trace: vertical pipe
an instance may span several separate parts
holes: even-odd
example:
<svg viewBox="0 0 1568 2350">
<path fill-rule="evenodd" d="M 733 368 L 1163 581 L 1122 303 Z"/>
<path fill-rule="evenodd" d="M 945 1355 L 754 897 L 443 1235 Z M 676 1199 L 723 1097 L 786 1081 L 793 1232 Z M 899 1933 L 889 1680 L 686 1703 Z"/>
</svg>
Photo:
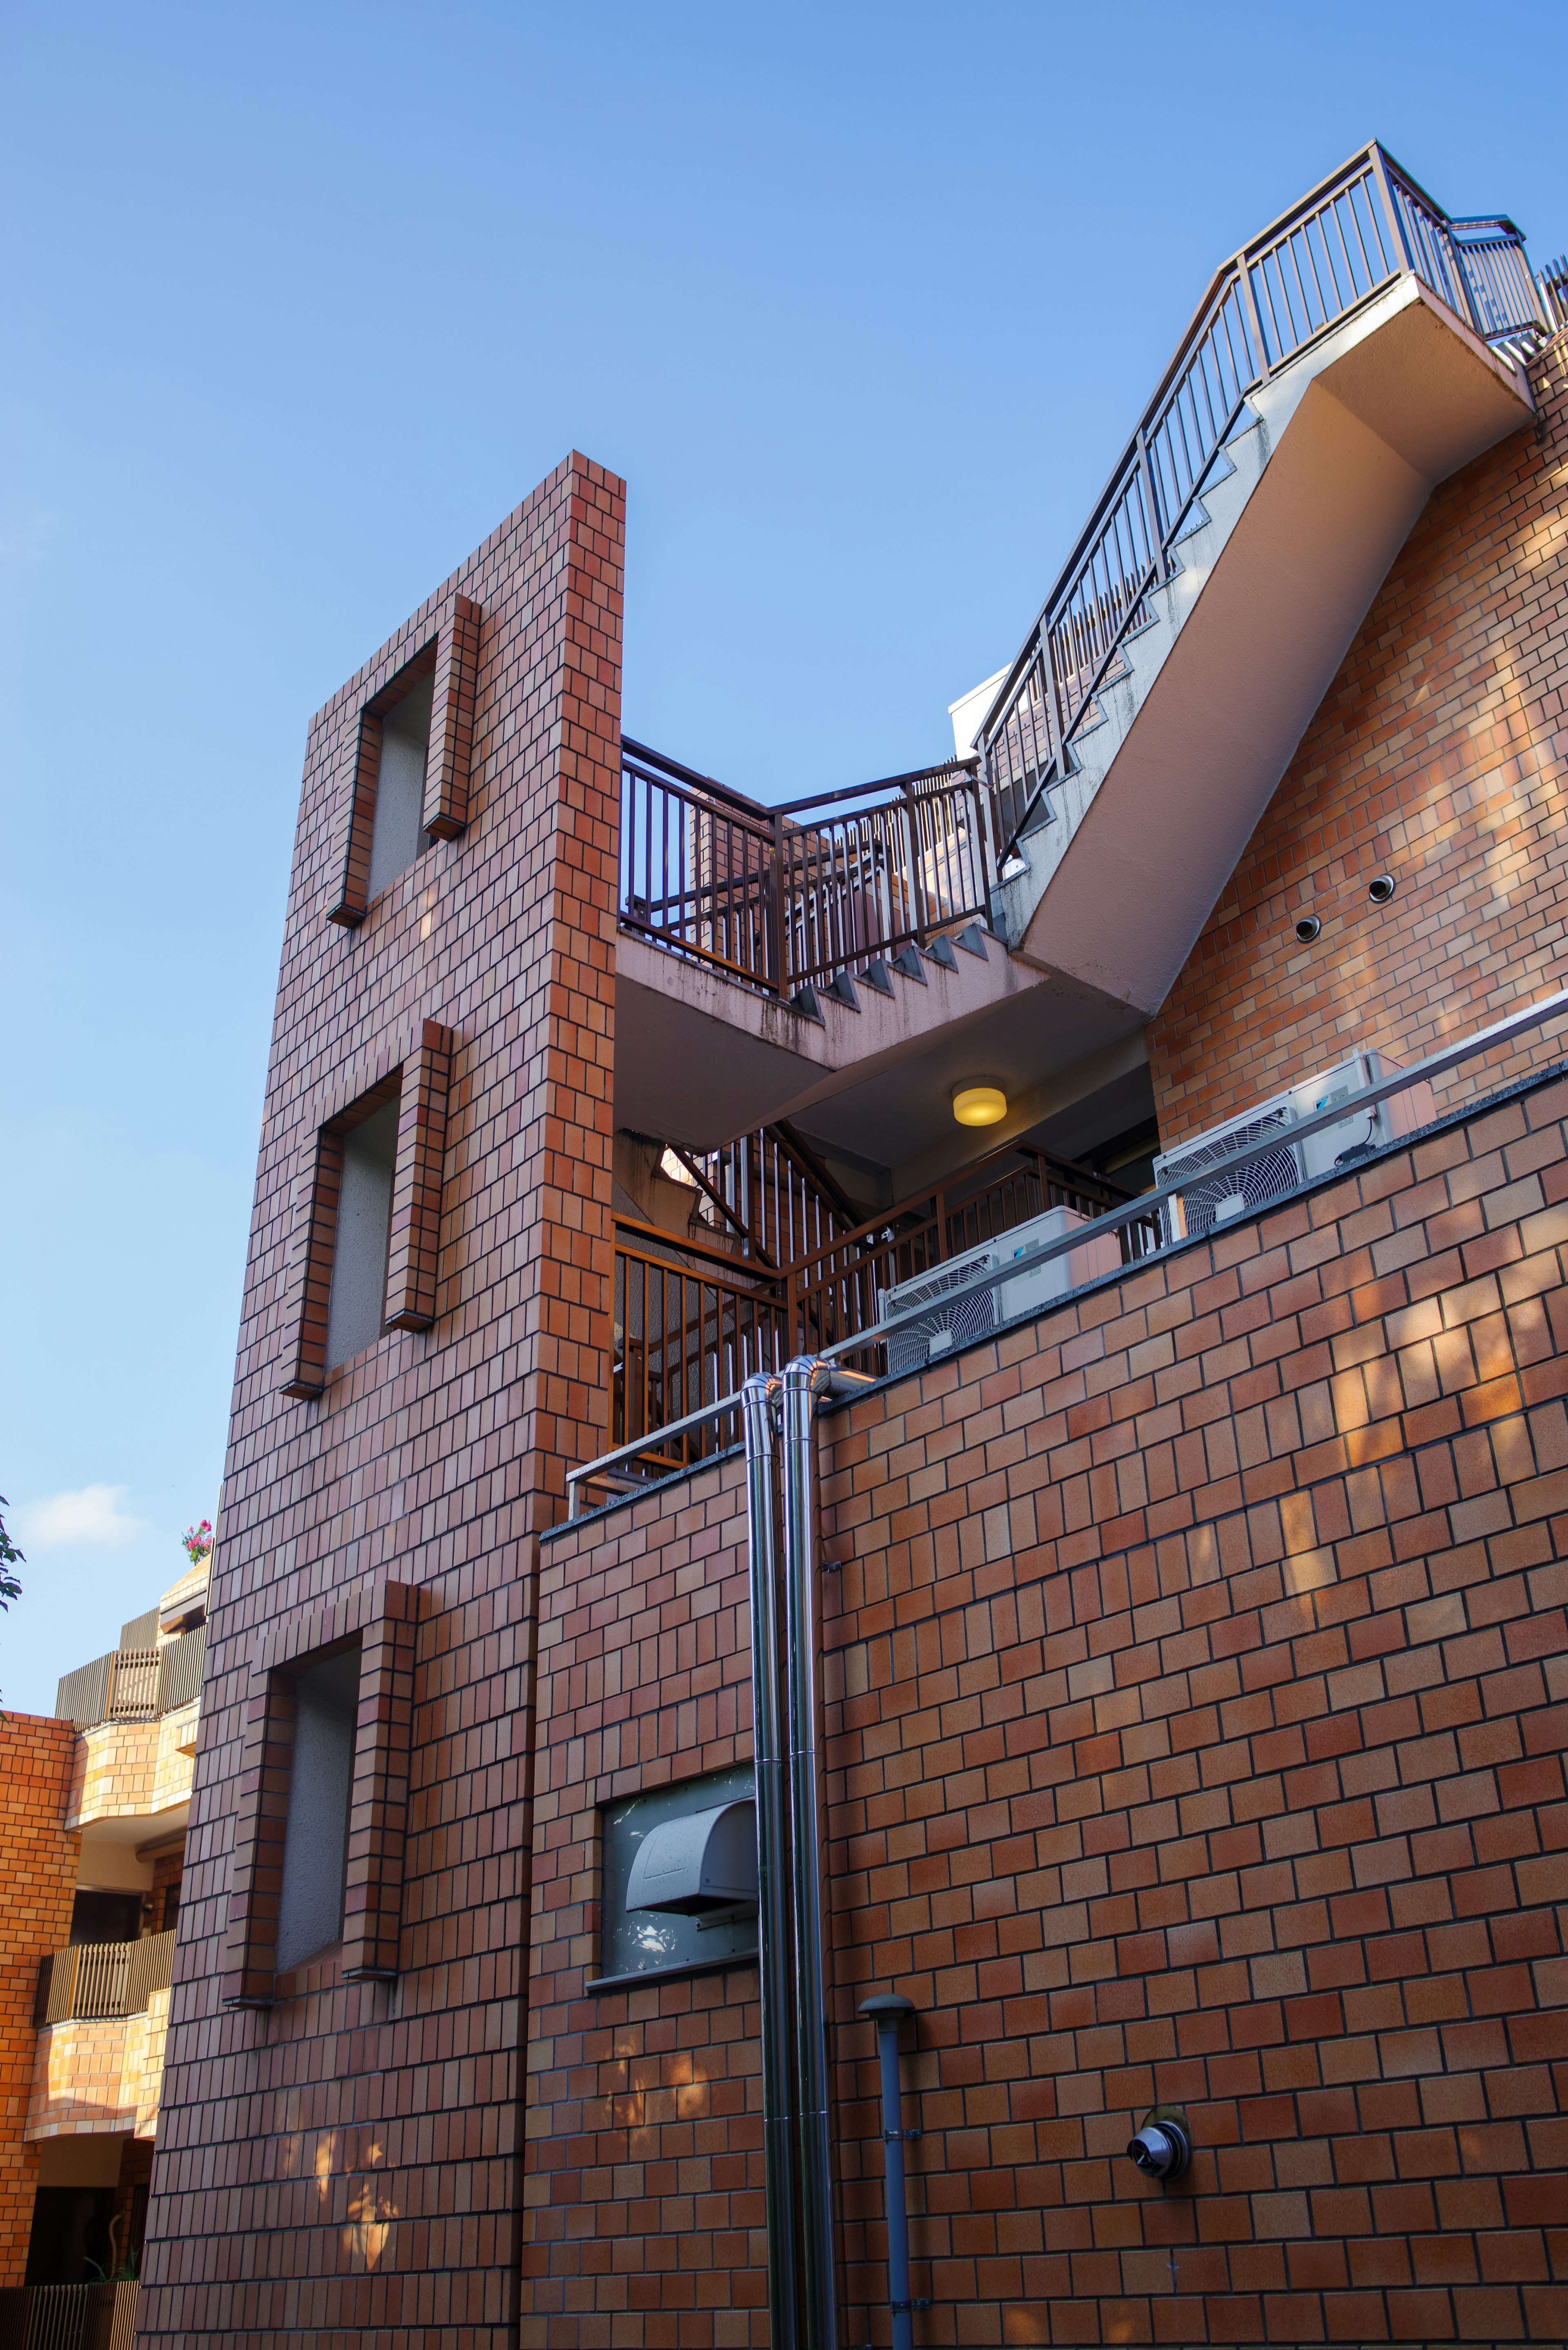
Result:
<svg viewBox="0 0 1568 2350">
<path fill-rule="evenodd" d="M 742 1389 L 746 1459 L 759 1898 L 759 1955 L 770 2339 L 778 2350 L 797 2350 L 800 2335 L 792 2116 L 793 2094 L 786 1766 L 782 1692 L 773 1413 L 780 1384 L 777 1378 L 754 1373 Z"/>
<path fill-rule="evenodd" d="M 912 2314 L 917 2305 L 910 2293 L 907 2187 L 898 2040 L 901 2020 L 916 2012 L 913 2002 L 901 1995 L 887 1994 L 861 2002 L 858 2012 L 875 2022 L 878 2043 L 885 2171 L 885 2191 L 889 2307 L 891 2314 L 893 2350 L 912 2350 Z"/>
<path fill-rule="evenodd" d="M 790 1362 L 784 1377 L 783 1491 L 786 1669 L 789 1705 L 790 1807 L 795 2007 L 795 2120 L 801 2163 L 802 2329 L 797 2350 L 836 2350 L 837 2294 L 830 2124 L 825 1871 L 826 1856 L 826 1792 L 821 1730 L 821 1650 L 814 1411 L 815 1397 L 831 1386 L 830 1367 L 807 1357 Z"/>
</svg>

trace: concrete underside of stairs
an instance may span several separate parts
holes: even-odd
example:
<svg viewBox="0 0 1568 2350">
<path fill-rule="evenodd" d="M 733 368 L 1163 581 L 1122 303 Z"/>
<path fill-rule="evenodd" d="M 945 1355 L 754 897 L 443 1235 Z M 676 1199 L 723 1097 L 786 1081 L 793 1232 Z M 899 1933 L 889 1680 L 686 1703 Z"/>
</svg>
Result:
<svg viewBox="0 0 1568 2350">
<path fill-rule="evenodd" d="M 1059 1072 L 1142 1025 L 1132 1014 L 1076 983 L 1023 966 L 992 939 L 983 958 L 957 949 L 951 968 L 922 957 L 920 980 L 892 973 L 890 997 L 856 981 L 857 1009 L 819 991 L 815 1019 L 623 931 L 617 939 L 616 1126 L 706 1149 L 771 1119 L 805 1118 L 811 1129 L 885 1167 L 912 1159 L 955 1134 L 950 1096 L 958 1084 L 992 1078 L 1014 1099 L 1033 1098 Z"/>
<path fill-rule="evenodd" d="M 1180 545 L 1181 572 L 1154 598 L 1158 618 L 1127 643 L 1127 672 L 1101 692 L 1102 723 L 1081 737 L 1081 770 L 1050 795 L 1052 817 L 1024 841 L 1029 870 L 1002 893 L 1004 929 L 1017 956 L 1038 970 L 1147 1020 L 1167 995 L 1433 486 L 1534 416 L 1523 379 L 1413 280 L 1406 278 L 1252 396 L 1257 422 L 1231 444 L 1231 473 L 1203 494 L 1208 521 Z"/>
</svg>

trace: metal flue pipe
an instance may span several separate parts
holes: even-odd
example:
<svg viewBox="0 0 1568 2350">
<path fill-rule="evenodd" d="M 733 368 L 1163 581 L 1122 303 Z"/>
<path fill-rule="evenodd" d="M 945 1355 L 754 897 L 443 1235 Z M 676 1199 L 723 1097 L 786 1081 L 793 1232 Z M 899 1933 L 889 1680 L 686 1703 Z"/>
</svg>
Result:
<svg viewBox="0 0 1568 2350">
<path fill-rule="evenodd" d="M 743 1384 L 743 1411 L 747 1474 L 748 1549 L 758 1871 L 759 1958 L 770 2338 L 779 2350 L 795 2350 L 800 2334 L 798 2238 L 792 2124 L 794 2082 L 791 2011 L 792 1945 L 787 1781 L 775 1481 L 774 1415 L 780 1382 L 773 1376 L 753 1373 Z"/>
<path fill-rule="evenodd" d="M 790 1362 L 784 1376 L 783 1475 L 785 1654 L 787 1683 L 797 2126 L 801 2166 L 802 2309 L 805 2350 L 836 2350 L 837 2294 L 829 2077 L 826 1923 L 826 1803 L 822 1733 L 821 1641 L 815 1415 L 815 1402 L 835 1382 L 830 1366 L 805 1357 Z"/>
</svg>

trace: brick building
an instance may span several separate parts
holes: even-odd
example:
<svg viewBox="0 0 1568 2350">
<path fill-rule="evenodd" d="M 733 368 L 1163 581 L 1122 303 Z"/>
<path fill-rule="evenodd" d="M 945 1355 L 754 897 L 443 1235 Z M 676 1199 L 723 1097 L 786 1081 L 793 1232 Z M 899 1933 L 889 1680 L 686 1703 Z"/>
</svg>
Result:
<svg viewBox="0 0 1568 2350">
<path fill-rule="evenodd" d="M 203 1656 L 207 1573 L 204 1562 L 185 1574 L 154 1607 L 123 1626 L 117 1648 L 63 1677 L 54 1719 L 8 1714 L 0 1724 L 0 1866 L 5 1870 L 5 2131 L 0 2136 L 0 2339 L 70 2350 L 112 2330 L 115 2350 L 132 2334 L 162 2065 Z"/>
<path fill-rule="evenodd" d="M 147 2339 L 488 2349 L 904 2342 L 1562 2340 L 1563 1675 L 1568 1104 L 1556 1017 L 1527 1015 L 1560 985 L 1568 312 L 1507 221 L 1453 223 L 1372 148 L 1222 269 L 1018 660 L 956 704 L 953 761 L 777 812 L 621 734 L 623 484 L 574 453 L 345 686 L 311 725 L 259 1163 L 140 2324 Z M 877 2047 L 861 2000 L 900 1992 L 912 2277 L 891 2272 Z M 1181 2123 L 1192 2161 L 1164 2183 L 1127 2160 L 1128 2136 L 1157 2107 Z M 841 1365 L 818 1406 L 796 1378 L 780 1454 L 761 1380 L 826 1354 Z"/>
</svg>

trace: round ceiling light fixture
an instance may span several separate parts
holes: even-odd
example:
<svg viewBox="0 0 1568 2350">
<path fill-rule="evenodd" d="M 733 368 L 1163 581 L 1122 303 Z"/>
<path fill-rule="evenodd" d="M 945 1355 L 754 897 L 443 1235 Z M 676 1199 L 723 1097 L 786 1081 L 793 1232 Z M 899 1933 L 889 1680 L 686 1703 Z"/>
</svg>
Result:
<svg viewBox="0 0 1568 2350">
<path fill-rule="evenodd" d="M 951 1099 L 953 1116 L 960 1124 L 968 1127 L 986 1127 L 999 1122 L 1007 1116 L 1008 1105 L 1006 1095 L 1001 1087 L 991 1081 L 973 1081 L 954 1090 Z"/>
</svg>

